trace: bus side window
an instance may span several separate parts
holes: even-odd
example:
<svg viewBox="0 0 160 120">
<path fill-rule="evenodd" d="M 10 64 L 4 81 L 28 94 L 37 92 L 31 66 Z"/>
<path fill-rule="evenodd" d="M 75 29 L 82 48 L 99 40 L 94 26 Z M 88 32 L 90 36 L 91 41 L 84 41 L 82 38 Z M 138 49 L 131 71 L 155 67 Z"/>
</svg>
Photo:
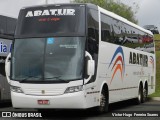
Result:
<svg viewBox="0 0 160 120">
<path fill-rule="evenodd" d="M 101 40 L 107 42 L 111 42 L 111 27 L 109 23 L 110 23 L 110 18 L 107 16 L 101 13 Z"/>
<path fill-rule="evenodd" d="M 4 16 L 0 16 L 0 34 L 5 34 L 6 32 L 6 17 Z"/>
<path fill-rule="evenodd" d="M 99 47 L 98 49 L 99 43 L 99 30 L 98 15 L 98 11 L 93 9 L 89 9 L 88 16 L 88 33 L 87 44 L 86 48 L 87 50 L 91 55 L 93 59 L 94 61 L 95 59 L 95 73 L 94 75 L 89 82 L 90 84 L 90 82 L 94 82 L 96 77 L 97 70 L 98 56 L 98 51 Z"/>
<path fill-rule="evenodd" d="M 88 18 L 88 41 L 87 39 L 88 43 L 88 50 L 92 56 L 92 58 L 94 54 L 98 54 L 98 46 L 99 42 L 98 27 L 99 27 L 98 24 L 98 11 L 97 11 L 93 9 L 89 9 Z"/>
</svg>

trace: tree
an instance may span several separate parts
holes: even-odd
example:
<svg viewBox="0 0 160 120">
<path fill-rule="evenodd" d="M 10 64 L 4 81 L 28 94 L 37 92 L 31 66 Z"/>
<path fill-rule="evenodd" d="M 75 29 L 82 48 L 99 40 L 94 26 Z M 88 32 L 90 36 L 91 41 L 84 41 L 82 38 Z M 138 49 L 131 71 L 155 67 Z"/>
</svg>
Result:
<svg viewBox="0 0 160 120">
<path fill-rule="evenodd" d="M 73 0 L 73 2 L 78 3 L 92 3 L 101 7 L 105 9 L 115 13 L 123 17 L 136 24 L 138 24 L 138 21 L 135 17 L 136 10 L 135 12 L 134 12 L 131 7 L 128 6 L 120 2 L 116 2 L 112 0 Z"/>
</svg>

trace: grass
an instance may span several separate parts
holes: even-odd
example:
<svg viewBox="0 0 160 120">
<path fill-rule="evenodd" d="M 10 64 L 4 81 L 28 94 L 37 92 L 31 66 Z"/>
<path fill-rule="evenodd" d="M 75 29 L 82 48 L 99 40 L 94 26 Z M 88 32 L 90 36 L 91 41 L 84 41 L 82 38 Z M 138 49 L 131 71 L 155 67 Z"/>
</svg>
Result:
<svg viewBox="0 0 160 120">
<path fill-rule="evenodd" d="M 154 34 L 154 40 L 160 40 L 160 34 Z"/>
<path fill-rule="evenodd" d="M 160 51 L 156 51 L 156 89 L 155 93 L 150 96 L 152 97 L 160 97 Z"/>
<path fill-rule="evenodd" d="M 149 96 L 154 97 L 160 97 L 160 41 L 156 41 L 155 44 L 156 42 L 156 89 L 155 93 L 154 93 L 151 95 Z"/>
<path fill-rule="evenodd" d="M 160 51 L 160 41 L 156 41 L 155 43 L 155 47 L 157 52 Z"/>
</svg>

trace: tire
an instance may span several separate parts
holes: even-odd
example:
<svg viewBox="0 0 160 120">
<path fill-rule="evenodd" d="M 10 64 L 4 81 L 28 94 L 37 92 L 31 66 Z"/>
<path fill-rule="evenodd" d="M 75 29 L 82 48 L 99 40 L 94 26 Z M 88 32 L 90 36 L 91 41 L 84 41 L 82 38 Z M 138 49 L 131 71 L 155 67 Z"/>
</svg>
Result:
<svg viewBox="0 0 160 120">
<path fill-rule="evenodd" d="M 0 91 L 0 100 L 2 100 L 1 95 L 1 88 Z"/>
<path fill-rule="evenodd" d="M 143 90 L 143 96 L 142 103 L 146 101 L 147 100 L 148 92 L 148 88 L 147 90 L 148 86 L 146 84 Z"/>
<path fill-rule="evenodd" d="M 143 102 L 143 88 L 141 84 L 139 87 L 138 93 L 138 97 L 136 99 L 136 104 L 139 104 Z"/>
<path fill-rule="evenodd" d="M 101 114 L 107 112 L 108 112 L 109 102 L 109 101 L 108 97 L 109 99 L 108 95 L 108 91 L 106 91 L 103 89 L 100 96 L 100 107 L 99 105 L 96 109 L 97 112 Z"/>
</svg>

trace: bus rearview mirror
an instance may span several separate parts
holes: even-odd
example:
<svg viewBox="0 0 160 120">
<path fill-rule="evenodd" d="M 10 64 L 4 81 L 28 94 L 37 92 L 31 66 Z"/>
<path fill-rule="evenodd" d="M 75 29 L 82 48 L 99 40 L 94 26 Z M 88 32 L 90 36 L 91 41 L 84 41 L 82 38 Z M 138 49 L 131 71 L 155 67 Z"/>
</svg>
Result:
<svg viewBox="0 0 160 120">
<path fill-rule="evenodd" d="M 10 64 L 11 54 L 9 53 L 6 59 L 5 64 L 5 71 L 8 83 L 10 83 L 9 76 L 10 78 L 10 66 L 11 62 Z"/>
<path fill-rule="evenodd" d="M 90 76 L 94 75 L 95 69 L 95 61 L 93 60 L 88 60 L 87 67 L 87 74 Z"/>
</svg>

